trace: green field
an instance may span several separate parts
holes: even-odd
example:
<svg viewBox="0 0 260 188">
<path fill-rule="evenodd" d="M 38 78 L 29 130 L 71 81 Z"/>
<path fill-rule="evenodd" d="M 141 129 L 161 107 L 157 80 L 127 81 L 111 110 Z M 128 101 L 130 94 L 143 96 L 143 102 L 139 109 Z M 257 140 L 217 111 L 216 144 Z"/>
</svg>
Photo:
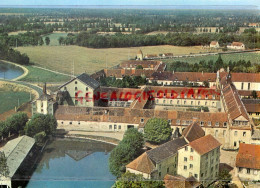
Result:
<svg viewBox="0 0 260 188">
<path fill-rule="evenodd" d="M 22 78 L 21 81 L 34 82 L 64 82 L 70 80 L 70 78 L 71 77 L 60 74 L 54 73 L 49 71 L 34 67 L 30 66 L 25 66 L 28 70 L 29 71 L 28 75 L 25 76 L 27 77 Z"/>
<path fill-rule="evenodd" d="M 12 109 L 13 109 L 18 106 L 18 99 L 19 101 L 19 105 L 20 105 L 29 101 L 30 101 L 30 93 L 25 92 L 21 92 L 7 91 L 1 88 L 0 89 L 0 114 L 1 114 Z"/>
<path fill-rule="evenodd" d="M 245 53 L 229 54 L 221 55 L 222 58 L 225 63 L 228 63 L 230 60 L 233 61 L 245 60 L 246 61 L 250 60 L 252 64 L 256 63 L 260 63 L 260 53 L 256 53 L 258 52 L 254 53 Z M 191 63 L 198 63 L 203 60 L 207 61 L 212 60 L 215 62 L 217 60 L 218 56 L 219 55 L 212 55 L 208 56 L 196 57 L 178 58 L 166 60 L 163 62 L 168 62 L 168 63 L 176 61 L 179 61 Z"/>
<path fill-rule="evenodd" d="M 135 58 L 136 55 L 139 49 L 141 49 L 144 55 L 148 54 L 173 53 L 179 55 L 194 53 L 204 52 L 208 51 L 198 46 L 190 47 L 184 47 L 165 45 L 161 45 L 159 46 L 145 46 L 141 47 L 121 48 L 109 48 L 97 49 L 75 46 L 38 46 L 18 47 L 17 49 L 22 53 L 26 53 L 30 58 L 31 62 L 35 63 L 35 65 L 53 70 L 70 74 L 73 68 L 73 61 L 74 63 L 74 70 L 75 74 L 80 74 L 84 72 L 91 74 L 107 67 L 111 67 L 117 65 L 123 61 L 127 60 L 130 58 Z"/>
<path fill-rule="evenodd" d="M 51 34 L 50 34 L 43 37 L 44 42 L 45 44 L 45 37 L 49 36 L 48 37 L 50 38 L 50 44 L 48 45 L 53 46 L 58 46 L 59 44 L 58 40 L 60 36 L 61 37 L 66 37 L 68 33 L 53 33 Z"/>
</svg>

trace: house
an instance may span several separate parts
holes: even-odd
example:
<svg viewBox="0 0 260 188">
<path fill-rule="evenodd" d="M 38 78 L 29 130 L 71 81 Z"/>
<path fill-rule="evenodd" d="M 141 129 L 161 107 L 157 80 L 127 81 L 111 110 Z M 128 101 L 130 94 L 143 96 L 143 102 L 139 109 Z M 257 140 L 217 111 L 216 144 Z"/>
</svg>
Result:
<svg viewBox="0 0 260 188">
<path fill-rule="evenodd" d="M 94 100 L 95 96 L 97 97 L 100 86 L 100 83 L 85 73 L 82 74 L 72 79 L 66 83 L 59 87 L 59 91 L 61 92 L 63 97 L 62 102 L 64 105 L 81 106 L 89 107 L 93 107 L 98 100 Z"/>
<path fill-rule="evenodd" d="M 46 86 L 46 82 L 43 87 L 43 94 L 36 100 L 32 102 L 32 115 L 33 115 L 37 113 L 46 114 L 44 115 L 49 114 L 53 115 L 56 109 L 57 105 L 56 101 L 50 96 L 52 95 L 47 94 Z"/>
<path fill-rule="evenodd" d="M 1 151 L 5 153 L 4 154 L 7 159 L 7 164 L 9 171 L 9 173 L 7 177 L 3 176 L 0 175 L 0 187 L 4 187 L 6 186 L 10 188 L 12 188 L 14 182 L 12 181 L 15 179 L 20 179 L 18 174 L 17 172 L 20 167 L 26 162 L 24 161 L 29 161 L 28 158 L 29 157 L 33 147 L 34 147 L 35 141 L 33 138 L 26 136 L 22 136 L 8 142 Z"/>
<path fill-rule="evenodd" d="M 227 45 L 228 50 L 229 49 L 236 50 L 245 50 L 245 45 L 243 43 L 239 42 L 232 42 L 232 43 Z"/>
<path fill-rule="evenodd" d="M 236 176 L 238 176 L 241 180 L 246 181 L 259 181 L 260 177 L 260 145 L 257 145 L 240 143 L 240 145 L 238 153 L 236 157 Z"/>
<path fill-rule="evenodd" d="M 199 138 L 190 142 L 178 150 L 178 165 L 177 170 L 178 168 L 177 174 L 182 176 L 186 178 L 193 176 L 199 182 L 206 186 L 217 179 L 219 172 L 220 149 L 221 144 L 211 135 L 207 135 Z"/>
<path fill-rule="evenodd" d="M 141 60 L 142 62 L 143 58 L 143 54 L 141 50 L 140 49 L 137 53 L 136 60 Z"/>
<path fill-rule="evenodd" d="M 219 41 L 212 41 L 210 44 L 210 48 L 219 48 L 220 46 L 218 42 Z"/>
<path fill-rule="evenodd" d="M 177 174 L 177 162 L 178 158 L 177 154 L 178 152 L 178 148 L 179 148 L 187 144 L 187 143 L 184 138 L 177 138 L 159 146 L 159 147 L 155 148 L 144 153 L 140 156 L 131 162 L 127 165 L 126 166 L 126 171 L 137 174 L 142 174 L 144 178 L 149 179 L 162 179 L 164 178 L 166 174 L 170 174 L 175 175 Z"/>
<path fill-rule="evenodd" d="M 155 54 L 148 54 L 143 58 L 148 59 L 153 59 L 159 57 Z"/>
<path fill-rule="evenodd" d="M 200 186 L 201 184 L 192 176 L 188 178 L 184 178 L 183 176 L 178 175 L 174 176 L 170 175 L 167 174 L 164 178 L 164 184 L 166 188 L 196 188 Z"/>
<path fill-rule="evenodd" d="M 260 100 L 258 99 L 242 99 L 243 104 L 244 104 L 247 111 L 250 117 L 257 119 L 260 119 Z"/>
</svg>

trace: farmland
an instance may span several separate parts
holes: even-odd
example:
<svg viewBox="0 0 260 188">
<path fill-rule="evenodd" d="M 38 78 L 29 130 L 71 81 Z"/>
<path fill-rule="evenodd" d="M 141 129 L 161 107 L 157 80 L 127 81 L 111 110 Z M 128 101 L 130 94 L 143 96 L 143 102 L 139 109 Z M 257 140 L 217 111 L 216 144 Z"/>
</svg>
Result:
<svg viewBox="0 0 260 188">
<path fill-rule="evenodd" d="M 85 72 L 90 74 L 105 68 L 114 66 L 118 64 L 122 61 L 127 60 L 130 58 L 135 58 L 137 52 L 140 48 L 142 50 L 144 55 L 149 54 L 172 53 L 176 55 L 188 54 L 193 53 L 206 52 L 206 49 L 202 49 L 198 46 L 192 47 L 179 47 L 167 45 L 163 45 L 159 46 L 134 47 L 128 48 L 113 48 L 97 49 L 75 46 L 50 46 L 22 47 L 18 47 L 18 50 L 23 53 L 26 53 L 30 58 L 31 62 L 35 63 L 35 65 L 39 66 L 53 70 L 70 74 L 73 69 L 73 61 L 74 63 L 74 70 L 75 74 L 79 74 Z"/>
<path fill-rule="evenodd" d="M 2 88 L 0 88 L 0 105 L 1 103 L 0 110 L 0 114 L 1 114 L 12 109 L 13 109 L 18 106 L 18 99 L 19 101 L 19 105 L 20 105 L 29 101 L 30 101 L 30 94 L 27 92 L 23 91 L 19 91 L 15 92 L 11 90 L 6 90 Z"/>
<path fill-rule="evenodd" d="M 252 64 L 260 62 L 260 53 L 241 53 L 237 54 L 227 54 L 223 55 L 223 53 L 221 56 L 224 62 L 224 63 L 228 63 L 230 60 L 233 61 L 245 60 L 246 61 L 251 61 Z M 169 63 L 175 61 L 179 61 L 191 63 L 198 63 L 203 60 L 208 61 L 213 60 L 215 63 L 216 59 L 217 61 L 218 55 L 208 55 L 210 56 L 194 57 L 177 58 L 173 59 L 166 60 L 164 61 Z"/>
</svg>

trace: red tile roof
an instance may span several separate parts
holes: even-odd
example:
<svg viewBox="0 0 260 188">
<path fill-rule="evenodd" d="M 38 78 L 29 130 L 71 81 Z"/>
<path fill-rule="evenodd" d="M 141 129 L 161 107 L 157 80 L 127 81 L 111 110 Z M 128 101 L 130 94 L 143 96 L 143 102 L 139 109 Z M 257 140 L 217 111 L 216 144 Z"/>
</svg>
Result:
<svg viewBox="0 0 260 188">
<path fill-rule="evenodd" d="M 187 178 L 183 178 L 185 177 L 178 175 L 174 176 L 167 174 L 166 174 L 164 178 L 164 183 L 166 184 L 164 184 L 166 188 L 194 188 L 199 186 L 200 185 L 199 181 L 198 183 L 194 177 Z"/>
<path fill-rule="evenodd" d="M 240 46 L 245 45 L 243 43 L 239 42 L 232 42 L 232 44 L 230 45 L 235 46 Z"/>
<path fill-rule="evenodd" d="M 154 163 L 151 161 L 146 152 L 144 153 L 140 156 L 131 162 L 127 165 L 126 164 L 126 168 L 128 168 L 141 172 L 145 173 L 150 174 L 156 169 Z"/>
<path fill-rule="evenodd" d="M 216 41 L 213 41 L 209 44 L 211 45 L 215 45 L 219 42 Z"/>
<path fill-rule="evenodd" d="M 209 134 L 209 135 L 202 137 L 189 143 L 190 146 L 197 152 L 201 155 L 203 155 L 220 146 L 222 145 L 213 137 L 213 136 Z"/>
<path fill-rule="evenodd" d="M 256 145 L 240 143 L 239 150 L 239 151 L 236 158 L 236 167 L 242 167 L 247 168 L 256 169 L 260 170 L 260 145 Z"/>
<path fill-rule="evenodd" d="M 198 122 L 194 122 L 186 128 L 185 129 L 182 134 L 189 142 L 191 142 L 195 140 L 204 136 L 205 136 L 205 132 L 204 131 L 198 124 Z"/>
</svg>

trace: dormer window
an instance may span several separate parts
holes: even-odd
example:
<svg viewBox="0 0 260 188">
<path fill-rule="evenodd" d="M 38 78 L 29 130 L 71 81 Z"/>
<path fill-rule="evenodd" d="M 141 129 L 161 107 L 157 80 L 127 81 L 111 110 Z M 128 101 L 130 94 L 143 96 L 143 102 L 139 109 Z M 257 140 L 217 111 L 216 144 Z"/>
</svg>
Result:
<svg viewBox="0 0 260 188">
<path fill-rule="evenodd" d="M 227 127 L 227 122 L 224 122 L 224 125 L 222 126 Z"/>
<path fill-rule="evenodd" d="M 75 84 L 77 84 L 77 81 L 75 81 Z"/>
<path fill-rule="evenodd" d="M 211 126 L 211 121 L 208 121 L 208 126 Z"/>
<path fill-rule="evenodd" d="M 202 120 L 200 123 L 200 126 L 204 126 L 204 122 Z"/>
<path fill-rule="evenodd" d="M 219 127 L 219 122 L 216 122 L 215 125 L 217 127 Z"/>
<path fill-rule="evenodd" d="M 208 95 L 206 95 L 205 98 L 208 99 Z"/>
</svg>

